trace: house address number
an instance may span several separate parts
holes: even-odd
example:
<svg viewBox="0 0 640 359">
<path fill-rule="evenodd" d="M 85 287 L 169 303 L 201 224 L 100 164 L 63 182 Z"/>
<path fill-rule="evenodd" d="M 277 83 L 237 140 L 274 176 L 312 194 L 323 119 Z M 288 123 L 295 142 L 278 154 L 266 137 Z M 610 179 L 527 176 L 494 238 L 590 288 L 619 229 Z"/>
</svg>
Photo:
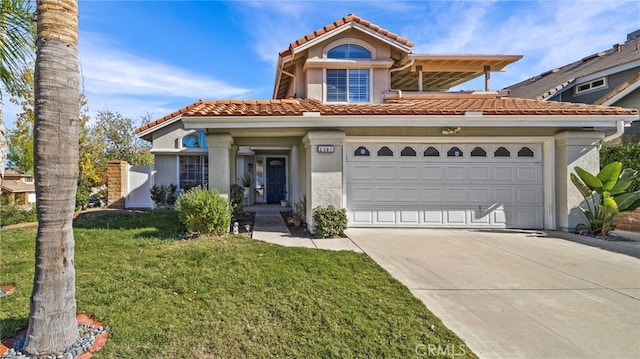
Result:
<svg viewBox="0 0 640 359">
<path fill-rule="evenodd" d="M 334 151 L 334 146 L 332 145 L 318 145 L 317 148 L 317 152 L 320 153 L 333 153 Z"/>
</svg>

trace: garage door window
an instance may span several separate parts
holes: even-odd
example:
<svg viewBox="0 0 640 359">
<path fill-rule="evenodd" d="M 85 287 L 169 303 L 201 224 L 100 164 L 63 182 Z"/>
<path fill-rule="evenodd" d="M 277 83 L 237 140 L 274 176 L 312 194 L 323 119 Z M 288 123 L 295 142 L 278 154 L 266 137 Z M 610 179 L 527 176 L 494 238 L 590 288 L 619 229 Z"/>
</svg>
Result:
<svg viewBox="0 0 640 359">
<path fill-rule="evenodd" d="M 471 156 L 474 157 L 486 157 L 486 152 L 483 148 L 479 147 L 475 147 L 471 152 Z"/>
<path fill-rule="evenodd" d="M 518 152 L 518 157 L 534 157 L 534 153 L 533 152 L 530 148 L 525 146 L 526 147 L 522 147 Z"/>
<path fill-rule="evenodd" d="M 499 147 L 494 153 L 494 157 L 510 157 L 510 151 L 504 147 Z"/>
<path fill-rule="evenodd" d="M 440 155 L 439 151 L 434 147 L 432 145 L 425 150 L 423 155 L 426 157 L 439 157 Z"/>
<path fill-rule="evenodd" d="M 370 152 L 366 147 L 362 146 L 359 146 L 354 152 L 354 156 L 370 156 Z"/>
<path fill-rule="evenodd" d="M 447 153 L 448 158 L 449 157 L 463 157 L 463 152 L 457 147 L 451 147 Z"/>
<path fill-rule="evenodd" d="M 415 150 L 412 147 L 408 146 L 401 151 L 401 156 L 404 157 L 414 157 L 417 155 Z"/>
<path fill-rule="evenodd" d="M 385 146 L 384 146 L 378 150 L 377 155 L 383 157 L 393 157 L 393 152 L 389 147 Z"/>
</svg>

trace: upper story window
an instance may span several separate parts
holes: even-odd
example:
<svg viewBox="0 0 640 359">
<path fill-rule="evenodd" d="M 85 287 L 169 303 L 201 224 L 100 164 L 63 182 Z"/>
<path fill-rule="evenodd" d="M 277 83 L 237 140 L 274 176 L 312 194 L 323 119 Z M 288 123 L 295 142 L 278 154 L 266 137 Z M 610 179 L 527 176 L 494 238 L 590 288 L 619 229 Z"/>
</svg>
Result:
<svg viewBox="0 0 640 359">
<path fill-rule="evenodd" d="M 182 148 L 207 148 L 207 143 L 205 137 L 205 132 L 196 132 L 191 134 L 187 135 L 182 138 Z"/>
<path fill-rule="evenodd" d="M 33 177 L 29 176 L 25 176 L 24 178 L 24 182 L 27 183 L 32 183 L 33 181 Z"/>
<path fill-rule="evenodd" d="M 366 103 L 370 102 L 370 69 L 326 69 L 326 102 L 335 102 Z M 332 59 L 360 59 L 364 60 L 372 58 L 371 51 L 362 46 L 350 43 L 346 43 L 334 47 L 327 51 L 327 58 Z"/>
<path fill-rule="evenodd" d="M 331 49 L 327 52 L 327 58 L 336 59 L 371 59 L 371 52 L 365 48 L 359 45 L 353 44 L 343 44 L 335 47 Z"/>
<path fill-rule="evenodd" d="M 604 87 L 607 85 L 605 76 L 591 81 L 579 84 L 575 87 L 575 94 L 577 94 Z"/>
<path fill-rule="evenodd" d="M 326 69 L 326 75 L 327 91 L 326 98 L 327 102 L 348 102 L 365 103 L 370 102 L 370 73 L 369 69 Z"/>
</svg>

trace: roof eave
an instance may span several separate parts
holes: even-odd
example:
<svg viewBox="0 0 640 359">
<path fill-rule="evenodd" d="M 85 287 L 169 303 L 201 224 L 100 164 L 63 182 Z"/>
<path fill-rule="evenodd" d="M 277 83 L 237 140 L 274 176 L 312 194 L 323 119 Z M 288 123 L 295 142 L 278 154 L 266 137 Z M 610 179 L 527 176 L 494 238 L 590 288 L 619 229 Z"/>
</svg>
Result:
<svg viewBox="0 0 640 359">
<path fill-rule="evenodd" d="M 200 129 L 204 128 L 219 129 L 266 128 L 285 128 L 294 127 L 311 128 L 334 127 L 437 127 L 441 126 L 482 127 L 504 127 L 508 126 L 533 127 L 615 127 L 618 121 L 623 121 L 627 124 L 639 119 L 639 115 L 551 115 L 539 114 L 537 115 L 484 115 L 478 116 L 456 115 L 343 115 L 332 116 L 324 115 L 311 117 L 301 116 L 191 116 L 182 118 L 185 129 Z"/>
<path fill-rule="evenodd" d="M 167 120 L 159 123 L 135 134 L 138 138 L 148 141 L 151 141 L 151 134 L 156 131 L 167 126 L 179 121 L 184 116 L 181 114 Z"/>
</svg>

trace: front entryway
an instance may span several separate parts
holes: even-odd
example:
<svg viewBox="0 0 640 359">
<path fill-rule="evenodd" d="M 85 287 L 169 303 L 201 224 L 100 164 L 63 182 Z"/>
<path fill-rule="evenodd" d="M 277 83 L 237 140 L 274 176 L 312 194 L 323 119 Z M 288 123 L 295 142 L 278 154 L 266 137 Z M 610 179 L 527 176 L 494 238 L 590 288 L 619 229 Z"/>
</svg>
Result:
<svg viewBox="0 0 640 359">
<path fill-rule="evenodd" d="M 286 199 L 286 164 L 285 158 L 275 157 L 268 157 L 266 160 L 266 187 L 267 203 L 278 203 L 282 200 Z"/>
</svg>

